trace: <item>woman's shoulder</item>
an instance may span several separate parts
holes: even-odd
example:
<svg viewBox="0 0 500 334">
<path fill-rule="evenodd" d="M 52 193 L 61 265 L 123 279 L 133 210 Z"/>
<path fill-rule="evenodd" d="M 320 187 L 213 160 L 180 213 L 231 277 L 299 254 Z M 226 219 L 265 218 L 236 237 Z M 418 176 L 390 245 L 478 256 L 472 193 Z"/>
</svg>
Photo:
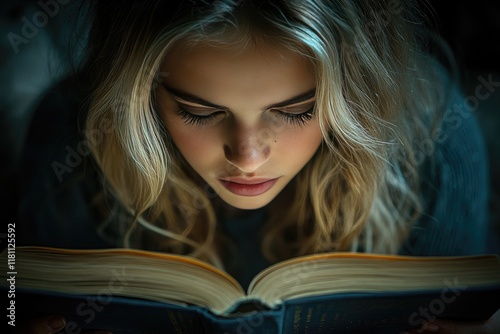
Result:
<svg viewBox="0 0 500 334">
<path fill-rule="evenodd" d="M 439 123 L 430 134 L 419 146 L 419 152 L 423 157 L 421 165 L 421 190 L 423 205 L 423 211 L 409 238 L 402 249 L 403 253 L 418 255 L 453 255 L 482 253 L 486 251 L 484 244 L 486 237 L 488 222 L 487 206 L 488 198 L 488 172 L 487 153 L 482 131 L 475 114 L 477 106 L 472 103 L 473 99 L 463 94 L 460 89 L 454 87 L 447 102 Z"/>
</svg>

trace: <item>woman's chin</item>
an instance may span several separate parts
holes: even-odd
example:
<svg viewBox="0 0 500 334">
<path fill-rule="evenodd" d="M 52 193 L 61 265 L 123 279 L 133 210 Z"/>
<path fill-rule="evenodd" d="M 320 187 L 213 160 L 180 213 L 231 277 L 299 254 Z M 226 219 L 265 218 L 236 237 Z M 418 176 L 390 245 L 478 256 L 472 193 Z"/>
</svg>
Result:
<svg viewBox="0 0 500 334">
<path fill-rule="evenodd" d="M 261 198 L 265 196 L 246 197 L 234 195 L 233 194 L 232 198 L 226 198 L 230 196 L 219 196 L 228 205 L 237 209 L 248 210 L 253 210 L 261 208 L 267 205 L 271 202 L 273 198 Z M 239 198 L 233 198 L 235 197 L 241 197 Z"/>
</svg>

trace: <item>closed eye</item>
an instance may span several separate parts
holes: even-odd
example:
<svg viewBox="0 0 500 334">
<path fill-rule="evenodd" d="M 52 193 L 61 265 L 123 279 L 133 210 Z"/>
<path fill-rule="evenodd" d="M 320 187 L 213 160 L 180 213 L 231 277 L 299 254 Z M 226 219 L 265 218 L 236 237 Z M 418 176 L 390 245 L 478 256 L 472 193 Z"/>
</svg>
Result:
<svg viewBox="0 0 500 334">
<path fill-rule="evenodd" d="M 315 97 L 314 97 L 302 102 L 283 107 L 271 109 L 273 111 L 279 116 L 289 123 L 295 125 L 303 126 L 310 120 L 312 119 L 314 113 L 316 101 Z"/>
<path fill-rule="evenodd" d="M 172 96 L 179 106 L 177 112 L 181 118 L 186 124 L 191 125 L 204 125 L 208 124 L 215 119 L 226 115 L 227 111 L 225 110 L 201 105 L 197 103 L 188 101 L 185 100 L 176 96 Z"/>
<path fill-rule="evenodd" d="M 302 126 L 304 125 L 313 118 L 314 110 L 315 105 L 314 104 L 307 110 L 299 113 L 295 112 L 286 112 L 282 110 L 278 109 L 272 109 L 276 114 L 290 124 L 295 125 Z"/>
<path fill-rule="evenodd" d="M 230 111 L 226 108 L 213 105 L 206 106 L 197 102 L 189 101 L 170 93 L 180 108 L 176 112 L 186 124 L 201 126 L 211 124 L 214 120 L 226 117 L 229 112 Z M 296 102 L 296 100 L 288 105 L 284 105 L 271 107 L 266 111 L 273 113 L 287 122 L 287 123 L 300 126 L 305 125 L 308 121 L 312 119 L 315 108 L 316 99 L 314 94 L 309 93 L 308 99 Z"/>
<path fill-rule="evenodd" d="M 201 126 L 206 125 L 210 123 L 214 120 L 220 117 L 225 117 L 226 111 L 219 110 L 214 112 L 212 112 L 205 114 L 195 114 L 186 110 L 181 107 L 177 112 L 177 113 L 181 118 L 187 125 L 197 125 Z"/>
</svg>

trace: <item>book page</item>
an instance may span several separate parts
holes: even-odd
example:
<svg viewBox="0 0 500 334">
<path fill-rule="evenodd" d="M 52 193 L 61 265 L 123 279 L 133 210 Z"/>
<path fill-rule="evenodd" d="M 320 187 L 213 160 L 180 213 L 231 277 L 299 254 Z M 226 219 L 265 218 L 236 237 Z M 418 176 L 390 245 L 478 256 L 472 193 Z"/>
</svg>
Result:
<svg viewBox="0 0 500 334">
<path fill-rule="evenodd" d="M 177 304 L 190 304 L 210 308 L 215 314 L 222 314 L 245 295 L 243 290 L 236 280 L 222 271 L 206 263 L 190 257 L 153 252 L 125 249 L 89 250 L 75 250 L 40 247 L 17 247 L 16 252 L 17 286 L 27 288 L 75 294 L 96 294 L 106 286 L 121 284 L 121 289 L 115 293 L 120 296 L 137 298 Z M 5 251 L 0 257 L 6 258 Z M 6 282 L 5 276 L 1 281 Z"/>
<path fill-rule="evenodd" d="M 261 298 L 264 302 L 272 307 L 285 300 L 329 294 L 351 292 L 376 292 L 425 290 L 442 287 L 444 280 L 460 279 L 460 283 L 468 286 L 489 285 L 500 285 L 500 264 L 498 256 L 490 255 L 455 257 L 420 257 L 351 253 L 332 253 L 307 256 L 293 259 L 276 264 L 266 269 L 257 275 L 250 285 L 248 292 L 249 297 Z"/>
</svg>

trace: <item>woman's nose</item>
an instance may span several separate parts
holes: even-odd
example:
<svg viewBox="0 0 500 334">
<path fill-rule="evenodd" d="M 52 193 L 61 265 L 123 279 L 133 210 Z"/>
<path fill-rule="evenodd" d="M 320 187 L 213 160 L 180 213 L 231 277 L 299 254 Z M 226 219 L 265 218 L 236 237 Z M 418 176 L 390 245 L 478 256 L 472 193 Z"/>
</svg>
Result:
<svg viewBox="0 0 500 334">
<path fill-rule="evenodd" d="M 267 136 L 260 136 L 258 131 L 240 129 L 233 137 L 229 143 L 224 145 L 224 153 L 226 158 L 229 163 L 237 168 L 242 172 L 248 174 L 253 173 L 266 163 L 270 155 L 270 147 Z"/>
</svg>

